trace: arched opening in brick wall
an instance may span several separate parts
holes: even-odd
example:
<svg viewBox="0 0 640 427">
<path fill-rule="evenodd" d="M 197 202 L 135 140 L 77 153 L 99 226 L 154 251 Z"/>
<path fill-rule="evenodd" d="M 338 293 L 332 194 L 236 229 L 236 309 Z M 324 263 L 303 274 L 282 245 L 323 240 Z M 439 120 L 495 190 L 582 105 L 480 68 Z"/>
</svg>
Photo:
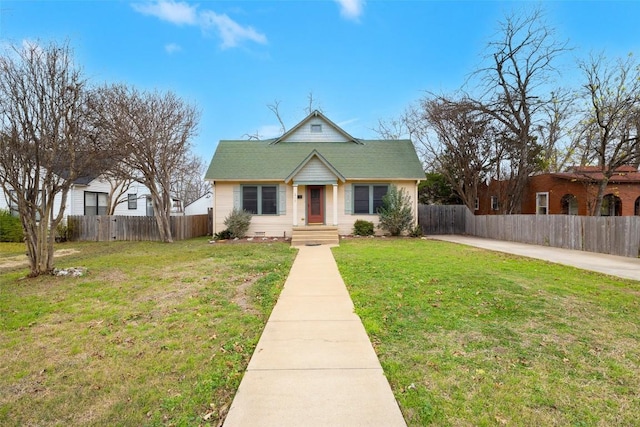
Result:
<svg viewBox="0 0 640 427">
<path fill-rule="evenodd" d="M 561 199 L 561 213 L 565 215 L 578 215 L 578 201 L 576 196 L 572 194 L 565 194 Z"/>
<path fill-rule="evenodd" d="M 639 216 L 640 216 L 640 197 L 639 197 L 635 200 L 634 211 L 634 215 Z"/>
<path fill-rule="evenodd" d="M 601 216 L 621 216 L 622 210 L 622 203 L 621 199 L 613 194 L 606 194 L 603 199 L 601 211 Z"/>
</svg>

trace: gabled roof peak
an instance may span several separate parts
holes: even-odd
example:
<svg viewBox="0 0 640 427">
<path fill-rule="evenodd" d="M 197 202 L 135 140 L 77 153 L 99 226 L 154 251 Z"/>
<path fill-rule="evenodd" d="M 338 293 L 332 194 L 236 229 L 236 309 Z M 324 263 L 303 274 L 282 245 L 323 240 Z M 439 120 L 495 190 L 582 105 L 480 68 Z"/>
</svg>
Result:
<svg viewBox="0 0 640 427">
<path fill-rule="evenodd" d="M 336 142 L 342 142 L 360 144 L 362 143 L 356 138 L 355 138 L 341 128 L 329 119 L 320 111 L 316 109 L 312 111 L 309 115 L 281 136 L 275 139 L 271 144 L 277 144 L 283 142 L 321 142 L 325 141 Z M 330 129 L 323 129 L 322 124 L 326 124 Z M 303 128 L 307 125 L 311 126 L 308 130 Z"/>
</svg>

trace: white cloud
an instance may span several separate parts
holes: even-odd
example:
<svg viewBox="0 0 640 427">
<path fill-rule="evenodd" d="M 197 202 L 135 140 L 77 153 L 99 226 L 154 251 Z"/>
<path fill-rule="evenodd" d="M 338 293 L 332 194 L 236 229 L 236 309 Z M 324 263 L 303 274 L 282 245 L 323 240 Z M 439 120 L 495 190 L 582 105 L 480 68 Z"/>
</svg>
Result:
<svg viewBox="0 0 640 427">
<path fill-rule="evenodd" d="M 364 6 L 365 0 L 336 0 L 340 7 L 340 12 L 343 17 L 351 20 L 358 21 L 359 17 L 362 15 Z"/>
<path fill-rule="evenodd" d="M 161 0 L 153 3 L 139 4 L 133 4 L 132 6 L 136 11 L 145 15 L 150 15 L 171 23 L 179 25 L 185 24 L 192 25 L 196 23 L 197 12 L 195 6 L 191 6 L 184 2 L 175 2 L 171 0 Z"/>
<path fill-rule="evenodd" d="M 181 46 L 175 43 L 170 43 L 165 45 L 165 51 L 170 54 L 181 51 L 182 50 Z"/>
<path fill-rule="evenodd" d="M 219 33 L 222 39 L 222 48 L 236 47 L 241 41 L 248 40 L 261 44 L 266 44 L 267 40 L 266 36 L 251 27 L 244 27 L 234 21 L 225 14 L 220 15 L 212 11 L 206 11 L 201 14 L 203 28 L 213 26 Z"/>
<path fill-rule="evenodd" d="M 184 2 L 178 2 L 171 0 L 160 0 L 152 2 L 132 4 L 133 9 L 141 14 L 153 16 L 165 21 L 178 25 L 186 25 L 197 26 L 204 30 L 215 29 L 220 36 L 222 41 L 221 47 L 224 49 L 238 46 L 244 41 L 252 41 L 256 43 L 263 44 L 267 44 L 267 37 L 250 26 L 243 26 L 238 23 L 225 14 L 218 14 L 211 10 L 198 10 L 196 6 L 192 6 Z M 164 48 L 170 53 L 176 50 L 170 50 L 174 46 L 168 45 Z"/>
</svg>

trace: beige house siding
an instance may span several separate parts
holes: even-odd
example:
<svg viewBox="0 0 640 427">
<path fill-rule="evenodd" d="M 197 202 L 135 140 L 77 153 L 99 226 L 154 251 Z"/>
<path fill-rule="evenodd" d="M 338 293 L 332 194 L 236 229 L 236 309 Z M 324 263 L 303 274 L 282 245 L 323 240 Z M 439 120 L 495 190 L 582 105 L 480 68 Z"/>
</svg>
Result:
<svg viewBox="0 0 640 427">
<path fill-rule="evenodd" d="M 286 185 L 286 213 L 281 215 L 254 215 L 247 236 L 264 235 L 268 237 L 291 237 L 294 225 L 293 214 L 293 185 Z M 214 224 L 214 233 L 225 230 L 224 221 L 234 207 L 234 190 L 240 186 L 242 182 L 215 182 L 213 202 L 214 214 L 213 218 Z M 373 222 L 376 227 L 376 234 L 384 234 L 377 228 L 378 222 L 378 215 L 345 214 L 345 188 L 350 185 L 361 183 L 371 184 L 387 182 L 373 180 L 358 182 L 350 181 L 338 184 L 337 211 L 338 232 L 342 235 L 352 234 L 354 222 L 359 219 Z M 298 185 L 298 195 L 303 197 L 295 199 L 297 207 L 297 226 L 305 226 L 307 222 L 306 213 L 306 185 Z M 333 197 L 333 185 L 325 185 L 325 225 L 334 225 L 334 206 L 336 202 Z M 417 186 L 415 181 L 393 181 L 387 183 L 396 185 L 399 189 L 403 188 L 411 196 L 413 216 L 417 222 Z M 264 185 L 275 184 L 283 186 L 283 182 L 259 182 Z M 350 200 L 349 205 L 353 204 Z"/>
<path fill-rule="evenodd" d="M 296 129 L 284 140 L 287 142 L 347 142 L 348 140 L 345 136 L 320 117 L 311 118 L 297 129 Z M 321 132 L 311 132 L 313 125 L 319 125 Z"/>
<path fill-rule="evenodd" d="M 258 234 L 273 237 L 291 237 L 292 227 L 293 222 L 291 205 L 293 189 L 290 185 L 286 187 L 286 214 L 282 215 L 253 215 L 247 237 L 250 237 Z M 233 209 L 234 205 L 234 191 L 241 185 L 246 183 L 236 182 L 216 182 L 214 187 L 213 208 L 214 212 L 213 219 L 214 224 L 213 231 L 215 233 L 222 231 L 226 228 L 224 221 Z M 272 182 L 260 182 L 259 185 L 279 185 L 284 186 L 284 183 Z M 245 184 L 256 184 L 254 182 Z"/>
</svg>

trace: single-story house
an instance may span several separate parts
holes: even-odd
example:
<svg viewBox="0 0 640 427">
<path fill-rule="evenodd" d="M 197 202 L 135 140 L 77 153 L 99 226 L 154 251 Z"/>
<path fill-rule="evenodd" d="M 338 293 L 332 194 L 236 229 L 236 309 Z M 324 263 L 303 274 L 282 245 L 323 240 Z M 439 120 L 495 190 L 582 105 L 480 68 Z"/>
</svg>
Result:
<svg viewBox="0 0 640 427">
<path fill-rule="evenodd" d="M 592 166 L 574 166 L 564 172 L 554 173 L 543 173 L 531 176 L 523 193 L 522 214 L 550 214 L 589 215 L 595 205 L 599 183 L 604 179 L 600 168 Z M 616 170 L 609 180 L 606 188 L 601 211 L 601 216 L 625 216 L 640 215 L 640 173 L 635 166 L 622 166 Z M 505 187 L 500 182 L 494 181 L 480 191 L 475 214 L 502 214 L 500 207 L 504 202 L 500 189 Z"/>
<path fill-rule="evenodd" d="M 382 205 L 382 199 L 392 184 L 408 192 L 412 201 L 414 218 L 417 218 L 417 191 L 419 182 L 426 176 L 411 140 L 363 140 L 355 138 L 318 111 L 314 111 L 291 129 L 278 138 L 265 140 L 224 140 L 219 142 L 205 177 L 213 187 L 213 232 L 217 233 L 225 229 L 224 220 L 235 207 L 253 213 L 249 234 L 257 236 L 291 237 L 294 244 L 324 241 L 338 242 L 338 235 L 352 234 L 354 222 L 360 218 L 378 224 L 377 208 Z M 319 235 L 323 233 L 328 236 L 325 241 Z"/>
</svg>

